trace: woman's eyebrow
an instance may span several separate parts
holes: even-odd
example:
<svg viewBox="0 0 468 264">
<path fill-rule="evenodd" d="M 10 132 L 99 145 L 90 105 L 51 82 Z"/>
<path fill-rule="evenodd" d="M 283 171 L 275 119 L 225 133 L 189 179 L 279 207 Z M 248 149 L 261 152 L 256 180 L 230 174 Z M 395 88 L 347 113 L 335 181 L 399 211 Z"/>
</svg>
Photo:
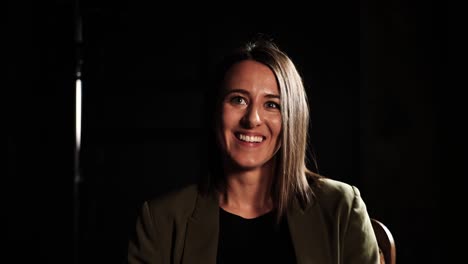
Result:
<svg viewBox="0 0 468 264">
<path fill-rule="evenodd" d="M 280 95 L 274 94 L 266 94 L 265 97 L 268 98 L 275 98 L 280 99 Z"/>
<path fill-rule="evenodd" d="M 249 92 L 243 89 L 231 89 L 225 92 L 227 93 L 224 94 L 239 93 L 248 95 L 249 93 Z"/>
<path fill-rule="evenodd" d="M 233 93 L 238 93 L 246 95 L 247 95 L 251 94 L 246 90 L 242 89 L 231 89 L 225 92 L 225 96 L 226 96 Z M 266 98 L 271 98 L 280 99 L 280 95 L 276 94 L 268 93 L 263 96 Z"/>
</svg>

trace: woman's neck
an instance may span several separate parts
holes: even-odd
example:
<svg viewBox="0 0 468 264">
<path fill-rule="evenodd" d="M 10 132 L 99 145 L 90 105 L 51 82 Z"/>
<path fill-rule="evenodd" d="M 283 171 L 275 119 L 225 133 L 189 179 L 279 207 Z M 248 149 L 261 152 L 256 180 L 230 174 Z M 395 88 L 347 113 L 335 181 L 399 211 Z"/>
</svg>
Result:
<svg viewBox="0 0 468 264">
<path fill-rule="evenodd" d="M 245 218 L 254 218 L 273 210 L 273 204 L 271 194 L 271 186 L 273 178 L 273 169 L 268 167 L 253 170 L 235 171 L 226 171 L 226 190 L 224 194 L 220 194 L 220 207 L 229 212 Z"/>
</svg>

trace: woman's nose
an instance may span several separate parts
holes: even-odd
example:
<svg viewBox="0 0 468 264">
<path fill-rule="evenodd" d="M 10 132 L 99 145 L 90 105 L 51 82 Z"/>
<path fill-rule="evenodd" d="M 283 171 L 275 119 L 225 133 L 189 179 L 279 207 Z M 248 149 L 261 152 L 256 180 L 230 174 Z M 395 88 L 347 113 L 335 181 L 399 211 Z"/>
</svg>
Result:
<svg viewBox="0 0 468 264">
<path fill-rule="evenodd" d="M 242 122 L 245 127 L 249 128 L 253 128 L 262 124 L 262 117 L 261 110 L 260 108 L 253 105 L 250 105 L 247 110 L 243 118 Z"/>
</svg>

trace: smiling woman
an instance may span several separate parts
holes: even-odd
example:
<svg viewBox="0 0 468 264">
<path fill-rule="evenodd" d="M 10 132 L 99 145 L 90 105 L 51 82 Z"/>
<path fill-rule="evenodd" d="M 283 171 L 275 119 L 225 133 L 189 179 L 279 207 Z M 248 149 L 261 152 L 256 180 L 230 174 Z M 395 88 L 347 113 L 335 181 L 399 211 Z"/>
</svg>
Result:
<svg viewBox="0 0 468 264">
<path fill-rule="evenodd" d="M 208 91 L 211 106 L 208 112 L 210 123 L 207 135 L 213 146 L 206 181 L 144 203 L 137 223 L 135 237 L 130 240 L 128 251 L 128 263 L 362 263 L 378 263 L 378 246 L 366 207 L 357 188 L 348 184 L 329 179 L 310 171 L 306 166 L 309 109 L 302 80 L 291 59 L 270 40 L 258 39 L 246 44 L 225 57 L 217 67 L 212 90 Z"/>
<path fill-rule="evenodd" d="M 274 157 L 280 145 L 279 137 L 281 130 L 280 94 L 274 73 L 267 66 L 253 60 L 246 60 L 235 64 L 226 73 L 223 90 L 225 94 L 221 109 L 220 145 L 226 155 L 225 166 L 226 170 L 231 172 L 242 171 L 241 175 L 228 178 L 236 181 L 251 178 L 264 178 L 273 177 Z M 270 183 L 272 179 L 265 179 Z"/>
</svg>

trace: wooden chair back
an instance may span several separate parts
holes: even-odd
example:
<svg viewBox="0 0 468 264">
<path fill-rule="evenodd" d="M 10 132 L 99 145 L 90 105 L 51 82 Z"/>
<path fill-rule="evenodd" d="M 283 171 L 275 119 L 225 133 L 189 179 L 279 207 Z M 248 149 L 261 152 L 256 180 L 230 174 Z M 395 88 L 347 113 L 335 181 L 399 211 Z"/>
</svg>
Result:
<svg viewBox="0 0 468 264">
<path fill-rule="evenodd" d="M 380 255 L 380 264 L 396 264 L 396 251 L 395 242 L 393 237 L 389 229 L 381 222 L 375 219 L 371 218 L 371 222 L 376 236 L 379 247 Z"/>
</svg>

